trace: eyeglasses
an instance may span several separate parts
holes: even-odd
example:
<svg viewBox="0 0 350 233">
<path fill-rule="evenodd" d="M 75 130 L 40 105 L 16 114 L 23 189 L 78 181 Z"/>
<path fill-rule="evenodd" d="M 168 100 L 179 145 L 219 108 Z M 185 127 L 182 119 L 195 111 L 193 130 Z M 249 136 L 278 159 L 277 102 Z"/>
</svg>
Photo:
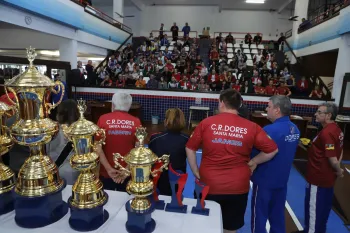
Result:
<svg viewBox="0 0 350 233">
<path fill-rule="evenodd" d="M 318 110 L 317 109 L 316 114 L 327 114 L 329 112 L 324 112 L 322 111 Z"/>
</svg>

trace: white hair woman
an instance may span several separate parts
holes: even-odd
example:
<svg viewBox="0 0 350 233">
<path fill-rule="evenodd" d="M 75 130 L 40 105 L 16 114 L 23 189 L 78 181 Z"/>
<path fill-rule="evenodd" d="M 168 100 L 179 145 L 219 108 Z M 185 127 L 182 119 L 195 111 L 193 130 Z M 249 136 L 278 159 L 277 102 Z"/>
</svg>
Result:
<svg viewBox="0 0 350 233">
<path fill-rule="evenodd" d="M 125 192 L 127 181 L 126 177 L 122 177 L 117 169 L 115 169 L 115 164 L 113 158 L 113 153 L 118 153 L 124 156 L 133 148 L 135 147 L 136 140 L 135 133 L 137 127 L 141 126 L 140 119 L 133 116 L 128 113 L 132 104 L 132 97 L 130 94 L 122 93 L 115 93 L 112 98 L 112 112 L 101 116 L 98 121 L 97 125 L 101 128 L 105 130 L 106 136 L 106 145 L 97 147 L 97 152 L 100 156 L 100 160 L 102 165 L 100 169 L 100 178 L 103 183 L 105 189 L 112 190 L 123 191 Z M 120 165 L 126 166 L 125 162 L 119 161 Z"/>
</svg>

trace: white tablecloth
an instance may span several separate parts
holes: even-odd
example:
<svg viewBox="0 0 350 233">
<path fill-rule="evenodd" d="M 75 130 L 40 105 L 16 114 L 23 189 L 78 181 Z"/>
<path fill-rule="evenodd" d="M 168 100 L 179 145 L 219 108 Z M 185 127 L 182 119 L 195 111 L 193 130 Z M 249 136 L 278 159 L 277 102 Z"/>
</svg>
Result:
<svg viewBox="0 0 350 233">
<path fill-rule="evenodd" d="M 206 201 L 207 208 L 210 208 L 210 216 L 204 216 L 191 214 L 192 206 L 196 206 L 196 200 L 185 198 L 183 202 L 188 205 L 187 210 L 187 214 L 174 213 L 157 210 L 153 212 L 152 217 L 157 223 L 154 233 L 187 233 L 191 232 L 210 233 L 222 233 L 222 222 L 220 206 L 216 203 L 211 201 Z M 106 223 L 91 233 L 127 233 L 125 226 L 127 219 L 127 213 L 125 209 L 125 203 L 133 197 L 126 193 L 113 191 L 106 191 L 110 197 L 104 208 L 109 212 L 109 218 Z M 58 233 L 77 232 L 70 228 L 68 221 L 70 216 L 70 212 L 57 222 L 43 228 L 31 229 L 22 228 L 17 226 L 14 220 L 15 214 L 13 210 L 12 212 L 0 216 L 0 232 L 13 233 L 26 233 L 30 232 L 37 233 Z M 63 199 L 67 201 L 71 194 L 71 186 L 68 185 L 63 191 Z M 170 197 L 164 196 L 160 196 L 160 200 L 165 200 L 166 203 L 170 202 Z"/>
</svg>

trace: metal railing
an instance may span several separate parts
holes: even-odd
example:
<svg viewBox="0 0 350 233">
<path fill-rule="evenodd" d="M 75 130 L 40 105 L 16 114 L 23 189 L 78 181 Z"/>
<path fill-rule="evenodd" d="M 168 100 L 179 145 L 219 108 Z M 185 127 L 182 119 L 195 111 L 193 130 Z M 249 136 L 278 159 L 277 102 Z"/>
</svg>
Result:
<svg viewBox="0 0 350 233">
<path fill-rule="evenodd" d="M 299 26 L 298 33 L 301 33 L 310 29 L 330 19 L 339 15 L 340 14 L 340 10 L 350 5 L 350 0 L 341 0 L 334 4 L 326 10 L 327 5 L 325 5 L 323 10 L 321 10 L 322 6 L 314 12 L 309 14 L 309 19 L 305 22 L 307 23 L 303 23 Z"/>
<path fill-rule="evenodd" d="M 196 31 L 190 31 L 189 33 L 189 37 L 192 38 L 198 38 L 198 32 Z M 154 37 L 158 37 L 160 34 L 160 30 L 152 30 L 151 32 L 153 36 Z M 167 34 L 168 38 L 171 37 L 172 33 L 172 31 L 163 31 L 163 35 Z M 180 39 L 184 37 L 184 32 L 180 31 L 178 33 L 178 38 L 180 38 Z"/>
<path fill-rule="evenodd" d="M 132 33 L 132 29 L 129 27 L 116 20 L 104 13 L 98 9 L 89 5 L 83 4 L 84 1 L 82 0 L 70 0 L 84 7 L 85 12 L 86 12 L 108 23 L 126 32 L 131 33 Z"/>
</svg>

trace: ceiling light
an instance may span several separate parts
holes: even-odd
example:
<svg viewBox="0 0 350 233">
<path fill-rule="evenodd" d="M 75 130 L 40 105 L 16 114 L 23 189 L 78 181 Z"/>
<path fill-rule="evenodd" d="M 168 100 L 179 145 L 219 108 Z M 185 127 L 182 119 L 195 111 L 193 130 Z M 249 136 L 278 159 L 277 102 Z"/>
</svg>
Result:
<svg viewBox="0 0 350 233">
<path fill-rule="evenodd" d="M 246 3 L 260 4 L 264 4 L 265 2 L 265 0 L 246 0 Z"/>
<path fill-rule="evenodd" d="M 53 56 L 60 56 L 60 54 L 58 50 L 54 51 L 48 50 L 40 50 L 42 51 L 38 51 L 36 52 L 42 55 Z"/>
</svg>

